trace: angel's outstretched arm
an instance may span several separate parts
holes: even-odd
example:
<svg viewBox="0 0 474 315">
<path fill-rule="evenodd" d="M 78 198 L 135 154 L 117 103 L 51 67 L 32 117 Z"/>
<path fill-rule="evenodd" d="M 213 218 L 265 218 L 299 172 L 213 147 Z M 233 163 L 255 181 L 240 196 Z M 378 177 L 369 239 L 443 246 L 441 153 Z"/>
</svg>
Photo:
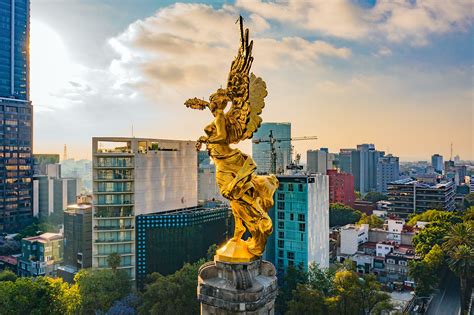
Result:
<svg viewBox="0 0 474 315">
<path fill-rule="evenodd" d="M 226 143 L 227 139 L 226 122 L 225 115 L 223 110 L 217 110 L 217 114 L 216 114 L 214 123 L 215 123 L 216 128 L 216 132 L 214 135 L 210 136 L 207 142 L 210 143 Z"/>
</svg>

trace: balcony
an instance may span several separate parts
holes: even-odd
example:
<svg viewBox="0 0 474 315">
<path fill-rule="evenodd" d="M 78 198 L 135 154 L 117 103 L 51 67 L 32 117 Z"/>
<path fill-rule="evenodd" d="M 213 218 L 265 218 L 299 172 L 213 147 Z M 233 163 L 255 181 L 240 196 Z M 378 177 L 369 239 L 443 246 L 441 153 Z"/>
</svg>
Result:
<svg viewBox="0 0 474 315">
<path fill-rule="evenodd" d="M 94 230 L 105 231 L 116 231 L 129 230 L 133 230 L 135 226 L 131 225 L 122 225 L 120 226 L 94 226 Z"/>
<path fill-rule="evenodd" d="M 121 239 L 113 240 L 115 239 L 99 240 L 95 240 L 95 243 L 102 244 L 109 244 L 126 243 L 131 243 L 135 241 L 130 238 L 125 238 L 127 239 Z"/>
</svg>

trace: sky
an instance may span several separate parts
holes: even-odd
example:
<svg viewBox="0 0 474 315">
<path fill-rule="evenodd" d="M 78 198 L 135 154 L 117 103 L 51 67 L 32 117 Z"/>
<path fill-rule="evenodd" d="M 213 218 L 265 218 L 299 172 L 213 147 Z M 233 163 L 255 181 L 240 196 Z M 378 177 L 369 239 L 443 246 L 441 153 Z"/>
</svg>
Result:
<svg viewBox="0 0 474 315">
<path fill-rule="evenodd" d="M 265 122 L 292 122 L 292 136 L 317 136 L 318 140 L 294 141 L 294 150 L 305 158 L 307 150 L 327 146 L 332 153 L 364 143 L 374 143 L 377 149 L 399 156 L 403 160 L 429 160 L 432 154 L 439 153 L 449 159 L 451 142 L 454 154 L 474 161 L 474 47 L 473 6 L 471 1 L 407 0 L 387 1 L 365 0 L 265 0 L 192 1 L 98 0 L 31 0 L 30 76 L 31 97 L 34 107 L 34 136 L 36 153 L 62 153 L 64 144 L 68 146 L 68 156 L 78 159 L 91 157 L 91 137 L 96 136 L 132 136 L 141 137 L 194 140 L 203 134 L 202 128 L 212 120 L 209 111 L 191 111 L 182 104 L 190 97 L 206 98 L 218 88 L 225 85 L 230 64 L 239 47 L 239 30 L 235 21 L 241 13 L 254 41 L 252 72 L 266 80 L 268 94 L 262 117 Z M 251 146 L 249 141 L 238 146 L 249 153 Z"/>
</svg>

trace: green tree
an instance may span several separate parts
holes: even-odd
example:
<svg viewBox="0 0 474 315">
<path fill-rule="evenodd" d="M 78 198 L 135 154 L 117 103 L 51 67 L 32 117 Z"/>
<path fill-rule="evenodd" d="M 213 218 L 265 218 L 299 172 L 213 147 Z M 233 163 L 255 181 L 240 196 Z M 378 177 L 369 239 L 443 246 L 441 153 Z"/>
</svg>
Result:
<svg viewBox="0 0 474 315">
<path fill-rule="evenodd" d="M 275 307 L 278 312 L 282 314 L 286 313 L 288 309 L 288 304 L 293 298 L 293 294 L 296 290 L 298 284 L 306 284 L 308 277 L 302 265 L 295 266 L 288 266 L 283 277 L 283 279 L 279 279 L 280 283 L 278 295 L 275 303 Z"/>
<path fill-rule="evenodd" d="M 142 298 L 143 302 L 139 309 L 139 314 L 199 314 L 199 304 L 196 298 L 196 293 L 198 273 L 199 268 L 205 261 L 201 260 L 193 264 L 186 264 L 172 275 L 164 276 L 158 273 L 154 273 L 149 276 L 149 282 L 146 286 Z"/>
<path fill-rule="evenodd" d="M 320 291 L 315 289 L 310 288 L 306 285 L 302 284 L 297 284 L 297 288 L 293 293 L 294 298 L 288 302 L 288 310 L 285 314 L 289 315 L 312 314 L 316 315 L 328 313 L 328 309 L 326 305 L 325 300 L 324 294 Z"/>
<path fill-rule="evenodd" d="M 451 226 L 449 230 L 444 237 L 444 242 L 443 247 L 448 253 L 461 245 L 465 245 L 471 248 L 474 248 L 474 228 L 472 223 L 462 223 Z"/>
<path fill-rule="evenodd" d="M 82 301 L 82 312 L 86 314 L 93 313 L 97 311 L 101 312 L 105 312 L 110 308 L 114 301 L 120 300 L 131 292 L 131 281 L 127 274 L 122 270 L 118 270 L 115 272 L 109 269 L 81 269 L 76 275 L 74 279 L 77 285 L 79 294 Z"/>
<path fill-rule="evenodd" d="M 416 225 L 417 221 L 428 222 L 436 222 L 453 223 L 453 224 L 461 222 L 461 218 L 455 213 L 450 211 L 431 209 L 433 210 L 428 210 L 420 214 L 415 215 L 411 217 L 407 224 L 407 225 L 412 226 Z"/>
<path fill-rule="evenodd" d="M 208 261 L 213 261 L 214 259 L 214 255 L 215 255 L 218 248 L 219 248 L 217 244 L 213 244 L 208 248 L 207 252 L 206 257 Z"/>
<path fill-rule="evenodd" d="M 339 203 L 335 203 L 330 205 L 329 214 L 329 221 L 330 227 L 338 226 L 342 226 L 348 224 L 352 224 L 358 222 L 362 216 L 361 212 L 343 204 Z"/>
<path fill-rule="evenodd" d="M 380 286 L 375 277 L 376 276 L 371 275 L 360 277 L 356 272 L 347 270 L 340 270 L 335 274 L 334 281 L 335 295 L 326 300 L 331 314 L 339 314 L 343 315 L 350 314 L 369 314 L 374 310 L 380 311 L 391 309 L 390 298 L 387 294 L 381 291 Z"/>
<path fill-rule="evenodd" d="M 368 216 L 364 213 L 363 213 L 360 219 L 357 223 L 358 224 L 369 224 L 369 227 L 372 228 L 382 228 L 384 223 L 384 220 L 381 219 L 375 215 L 372 215 Z"/>
<path fill-rule="evenodd" d="M 474 271 L 474 229 L 472 221 L 454 225 L 450 229 L 444 239 L 443 249 L 448 253 L 447 263 L 451 270 L 460 278 L 461 294 L 461 305 L 462 315 L 466 311 L 468 302 L 472 288 L 472 275 Z"/>
<path fill-rule="evenodd" d="M 1 272 L 0 273 L 0 282 L 6 281 L 10 281 L 15 282 L 17 278 L 17 276 L 11 271 L 7 269 L 6 269 Z"/>
<path fill-rule="evenodd" d="M 414 280 L 416 284 L 415 291 L 418 296 L 426 296 L 430 294 L 435 286 L 436 286 L 438 282 L 438 278 L 435 272 L 431 269 L 429 264 L 423 260 L 413 260 L 409 262 L 409 276 Z"/>
<path fill-rule="evenodd" d="M 437 244 L 435 244 L 425 256 L 423 260 L 431 270 L 435 271 L 439 271 L 441 268 L 444 262 L 444 254 L 442 248 Z"/>
<path fill-rule="evenodd" d="M 387 198 L 387 196 L 386 195 L 379 192 L 368 192 L 365 196 L 364 194 L 363 200 L 372 202 L 374 203 L 382 200 L 386 200 Z"/>
<path fill-rule="evenodd" d="M 107 259 L 107 263 L 110 268 L 115 272 L 120 265 L 121 259 L 120 255 L 117 253 L 112 253 L 108 255 Z"/>
<path fill-rule="evenodd" d="M 334 289 L 333 284 L 333 280 L 335 273 L 335 271 L 328 268 L 323 270 L 319 265 L 313 263 L 309 266 L 307 275 L 308 281 L 308 285 L 311 289 L 320 291 L 326 296 L 331 295 Z"/>
<path fill-rule="evenodd" d="M 468 208 L 474 206 L 474 192 L 472 192 L 468 194 L 464 197 L 464 204 L 465 208 Z"/>
<path fill-rule="evenodd" d="M 69 314 L 77 314 L 80 306 L 81 300 L 76 286 L 67 284 L 61 279 L 54 279 L 47 277 L 40 277 L 36 278 L 19 278 L 15 281 L 9 281 L 3 282 L 0 286 L 0 312 L 3 314 L 22 315 L 29 314 L 35 315 L 46 314 L 56 315 Z"/>
<path fill-rule="evenodd" d="M 474 271 L 474 249 L 467 245 L 463 244 L 456 247 L 450 252 L 448 260 L 448 264 L 450 268 L 455 274 L 459 276 L 460 280 L 461 296 L 460 294 L 461 310 L 461 314 L 467 314 L 468 302 L 470 298 L 472 289 L 472 275 Z"/>
<path fill-rule="evenodd" d="M 413 245 L 417 254 L 423 258 L 431 249 L 435 244 L 442 245 L 449 228 L 450 223 L 438 222 L 433 222 L 416 234 L 413 239 Z"/>
</svg>

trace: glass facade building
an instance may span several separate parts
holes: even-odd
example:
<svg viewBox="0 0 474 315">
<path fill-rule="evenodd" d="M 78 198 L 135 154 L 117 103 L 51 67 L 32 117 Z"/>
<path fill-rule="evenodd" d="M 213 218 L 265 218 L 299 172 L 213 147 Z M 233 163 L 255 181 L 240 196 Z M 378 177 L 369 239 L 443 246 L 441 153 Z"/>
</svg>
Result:
<svg viewBox="0 0 474 315">
<path fill-rule="evenodd" d="M 291 138 L 291 123 L 262 123 L 259 129 L 254 133 L 253 140 L 259 139 L 265 141 L 269 140 L 270 131 L 272 132 L 274 139 L 278 141 L 275 143 L 276 157 L 276 169 L 277 173 L 283 173 L 288 165 L 290 164 L 292 159 L 291 152 L 292 152 L 291 141 L 288 141 Z M 252 143 L 252 156 L 257 165 L 257 172 L 260 174 L 268 174 L 271 170 L 271 146 L 269 142 L 262 142 L 258 143 Z M 284 141 L 278 142 L 279 139 L 286 139 L 287 141 Z"/>
<path fill-rule="evenodd" d="M 32 106 L 29 98 L 29 0 L 0 0 L 0 7 L 0 231 L 14 231 L 31 222 L 33 217 L 32 205 Z"/>
<path fill-rule="evenodd" d="M 138 215 L 163 212 L 197 206 L 197 156 L 194 142 L 188 141 L 130 138 L 93 138 L 93 233 L 92 267 L 97 268 L 108 268 L 107 257 L 113 253 L 119 254 L 121 258 L 119 269 L 123 269 L 131 278 L 135 280 L 136 270 L 136 253 L 135 222 Z"/>
<path fill-rule="evenodd" d="M 157 272 L 163 275 L 171 274 L 177 271 L 187 262 L 192 263 L 206 256 L 208 248 L 214 244 L 221 244 L 230 238 L 232 231 L 232 217 L 230 208 L 226 206 L 202 207 L 178 210 L 168 213 L 143 215 L 137 216 L 136 221 L 137 227 L 136 231 L 137 247 L 137 272 L 136 277 L 138 287 L 143 287 L 147 275 Z"/>
<path fill-rule="evenodd" d="M 268 239 L 264 258 L 275 265 L 279 277 L 282 277 L 287 267 L 291 265 L 296 266 L 301 264 L 306 269 L 308 265 L 314 262 L 325 268 L 329 266 L 329 209 L 328 176 L 318 174 L 314 175 L 289 175 L 277 176 L 280 184 L 274 196 L 274 206 L 270 209 L 269 214 L 273 222 L 273 233 Z"/>
</svg>

